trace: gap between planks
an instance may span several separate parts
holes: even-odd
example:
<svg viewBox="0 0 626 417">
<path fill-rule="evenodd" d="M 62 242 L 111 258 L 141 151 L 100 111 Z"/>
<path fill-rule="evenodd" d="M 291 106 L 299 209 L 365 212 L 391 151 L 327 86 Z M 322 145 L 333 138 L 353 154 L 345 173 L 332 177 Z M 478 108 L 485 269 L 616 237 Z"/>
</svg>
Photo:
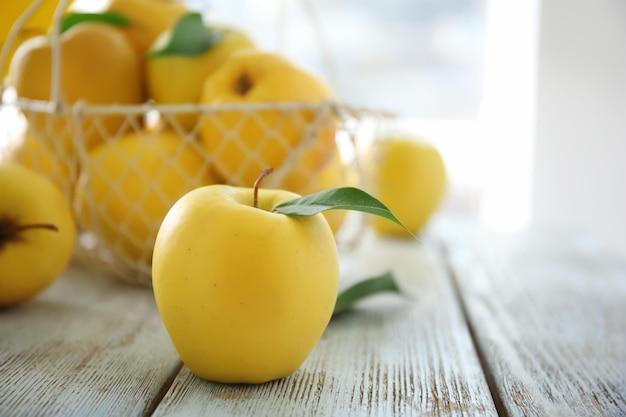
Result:
<svg viewBox="0 0 626 417">
<path fill-rule="evenodd" d="M 172 371 L 168 377 L 164 382 L 161 388 L 147 406 L 144 416 L 147 417 L 151 417 L 155 412 L 161 402 L 166 395 L 170 390 L 176 378 L 181 372 L 184 366 L 183 362 L 179 358 L 178 364 Z"/>
<path fill-rule="evenodd" d="M 501 417 L 511 417 L 505 407 L 501 397 L 498 391 L 493 377 L 493 373 L 488 363 L 484 352 L 478 341 L 473 323 L 470 319 L 465 301 L 462 295 L 457 275 L 451 265 L 449 253 L 443 241 L 438 240 L 438 247 L 444 261 L 447 275 L 450 277 L 451 285 L 453 289 L 454 295 L 458 302 L 464 321 L 467 326 L 470 337 L 479 361 L 479 363 L 485 377 L 497 414 Z"/>
</svg>

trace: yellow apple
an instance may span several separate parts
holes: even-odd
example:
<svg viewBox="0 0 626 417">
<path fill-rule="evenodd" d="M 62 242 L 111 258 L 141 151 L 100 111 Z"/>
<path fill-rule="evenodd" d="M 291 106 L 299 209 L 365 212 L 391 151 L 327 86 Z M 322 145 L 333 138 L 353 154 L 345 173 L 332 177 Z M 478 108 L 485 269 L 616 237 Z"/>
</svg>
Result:
<svg viewBox="0 0 626 417">
<path fill-rule="evenodd" d="M 411 135 L 398 134 L 382 138 L 373 144 L 366 157 L 365 170 L 371 193 L 385 203 L 401 222 L 413 233 L 419 232 L 426 224 L 438 207 L 445 193 L 447 182 L 445 165 L 439 150 L 430 142 Z M 372 217 L 372 228 L 381 235 L 410 237 L 411 235 L 402 227 L 382 217 Z"/>
<path fill-rule="evenodd" d="M 44 176 L 18 164 L 6 163 L 0 165 L 0 306 L 14 305 L 32 297 L 50 285 L 66 268 L 71 260 L 76 239 L 76 229 L 71 211 L 67 201 L 54 183 Z"/>
<path fill-rule="evenodd" d="M 175 28 L 164 33 L 159 37 L 147 55 L 146 73 L 148 96 L 157 103 L 166 104 L 199 104 L 203 84 L 206 78 L 216 70 L 236 50 L 255 48 L 253 41 L 243 32 L 235 28 L 215 25 L 205 26 L 200 15 L 196 13 L 190 13 L 179 20 Z M 199 115 L 195 113 L 179 113 L 172 116 L 184 130 L 190 131 L 196 126 Z"/>
<path fill-rule="evenodd" d="M 184 364 L 200 378 L 225 383 L 261 383 L 287 376 L 299 368 L 318 342 L 330 320 L 338 293 L 339 269 L 337 249 L 331 229 L 320 214 L 310 217 L 289 217 L 272 211 L 277 204 L 295 198 L 295 194 L 281 190 L 258 189 L 258 206 L 254 206 L 254 189 L 224 185 L 215 185 L 196 189 L 182 197 L 167 214 L 157 236 L 152 267 L 154 296 L 164 324 Z"/>
<path fill-rule="evenodd" d="M 139 262 L 149 265 L 155 238 L 161 222 L 172 204 L 186 192 L 199 186 L 215 183 L 203 157 L 192 140 L 182 138 L 168 130 L 149 133 L 130 132 L 113 141 L 107 142 L 90 152 L 78 181 L 75 194 L 78 222 L 83 229 L 95 232 L 116 255 L 132 263 Z"/>
<path fill-rule="evenodd" d="M 300 193 L 308 184 L 308 178 L 318 173 L 335 151 L 335 119 L 328 112 L 318 111 L 320 102 L 333 99 L 333 93 L 321 80 L 278 54 L 256 50 L 237 51 L 211 75 L 207 78 L 202 91 L 201 102 L 214 105 L 235 104 L 244 105 L 306 102 L 310 107 L 302 106 L 289 110 L 276 108 L 256 109 L 217 110 L 206 116 L 200 130 L 201 141 L 212 158 L 214 168 L 229 184 L 250 187 L 264 168 L 271 166 L 276 169 L 270 188 L 281 188 Z M 294 180 L 292 176 L 299 176 L 305 180 Z"/>
<path fill-rule="evenodd" d="M 61 35 L 60 40 L 61 67 L 59 85 L 64 104 L 71 105 L 79 101 L 89 104 L 138 104 L 143 101 L 139 61 L 128 40 L 117 27 L 100 23 L 86 22 L 72 27 Z M 9 78 L 19 97 L 46 101 L 51 100 L 52 46 L 51 36 L 33 37 L 19 46 L 11 63 Z M 26 112 L 30 128 L 46 134 L 46 140 L 54 147 L 61 149 L 69 155 L 75 155 L 76 127 L 72 122 L 72 116 L 66 112 L 60 115 L 47 112 Z M 117 132 L 126 121 L 126 116 L 117 114 L 85 115 L 81 128 L 85 147 L 89 149 Z"/>
<path fill-rule="evenodd" d="M 178 19 L 190 11 L 184 1 L 176 0 L 107 0 L 92 2 L 76 2 L 69 8 L 74 12 L 111 12 L 120 14 L 130 19 L 130 24 L 121 29 L 130 41 L 139 57 L 143 57 L 157 38 L 165 31 L 174 26 Z"/>
</svg>

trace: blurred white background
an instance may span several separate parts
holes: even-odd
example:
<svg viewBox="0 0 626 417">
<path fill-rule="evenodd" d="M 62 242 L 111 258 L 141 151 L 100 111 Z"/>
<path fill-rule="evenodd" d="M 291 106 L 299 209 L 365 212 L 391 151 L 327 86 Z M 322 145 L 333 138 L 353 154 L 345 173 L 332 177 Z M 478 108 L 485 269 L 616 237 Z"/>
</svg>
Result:
<svg viewBox="0 0 626 417">
<path fill-rule="evenodd" d="M 536 123 L 531 221 L 535 224 L 568 226 L 573 225 L 593 233 L 615 248 L 626 258 L 626 125 L 626 0 L 543 0 L 541 9 Z"/>
</svg>

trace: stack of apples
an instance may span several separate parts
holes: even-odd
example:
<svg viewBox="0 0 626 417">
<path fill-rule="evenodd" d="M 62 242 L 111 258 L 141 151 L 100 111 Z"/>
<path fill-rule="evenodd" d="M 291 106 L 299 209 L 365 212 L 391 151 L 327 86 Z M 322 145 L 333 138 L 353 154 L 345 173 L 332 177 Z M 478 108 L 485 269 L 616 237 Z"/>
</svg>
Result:
<svg viewBox="0 0 626 417">
<path fill-rule="evenodd" d="M 32 37 L 19 45 L 11 61 L 7 81 L 20 98 L 61 103 L 54 111 L 24 110 L 28 127 L 11 158 L 54 179 L 71 203 L 79 228 L 90 233 L 123 264 L 150 266 L 157 230 L 171 205 L 185 193 L 202 185 L 221 184 L 250 187 L 265 167 L 276 169 L 266 186 L 303 194 L 356 183 L 342 161 L 335 139 L 339 122 L 330 105 L 336 96 L 322 79 L 280 54 L 262 50 L 239 28 L 205 22 L 201 15 L 177 0 L 109 0 L 104 9 L 94 13 L 70 7 L 59 31 L 60 65 L 55 67 L 52 34 Z M 324 213 L 335 233 L 343 224 L 345 212 Z M 52 96 L 54 73 L 58 74 L 58 96 Z M 90 106 L 101 105 L 100 110 L 86 110 Z"/>
</svg>

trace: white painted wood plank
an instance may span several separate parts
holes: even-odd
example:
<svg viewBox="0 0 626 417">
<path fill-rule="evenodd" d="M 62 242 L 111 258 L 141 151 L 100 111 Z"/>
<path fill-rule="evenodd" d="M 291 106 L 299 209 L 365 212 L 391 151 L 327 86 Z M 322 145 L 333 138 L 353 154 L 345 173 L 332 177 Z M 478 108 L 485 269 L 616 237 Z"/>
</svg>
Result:
<svg viewBox="0 0 626 417">
<path fill-rule="evenodd" d="M 456 233 L 448 233 L 446 237 L 452 266 L 480 349 L 487 363 L 487 371 L 492 373 L 503 408 L 512 416 L 626 416 L 626 263 L 611 255 L 594 240 L 576 234 L 528 232 L 524 234 L 509 236 L 484 235 L 462 238 Z"/>
<path fill-rule="evenodd" d="M 354 256 L 354 261 L 345 264 L 345 278 L 354 280 L 375 275 L 391 267 L 402 284 L 417 299 L 403 299 L 390 295 L 383 295 L 363 303 L 358 310 L 338 316 L 332 321 L 323 338 L 299 371 L 287 378 L 260 385 L 224 385 L 201 380 L 184 368 L 155 412 L 158 417 L 213 415 L 226 416 L 400 416 L 495 416 L 495 408 L 452 288 L 437 252 L 431 250 L 426 242 L 377 241 L 368 235 L 367 242 Z"/>
<path fill-rule="evenodd" d="M 162 325 L 150 289 L 134 287 L 97 276 L 78 268 L 71 268 L 56 283 L 33 299 L 17 307 L 0 310 L 0 416 L 140 416 L 152 409 L 160 391 L 178 369 L 180 362 Z"/>
</svg>

